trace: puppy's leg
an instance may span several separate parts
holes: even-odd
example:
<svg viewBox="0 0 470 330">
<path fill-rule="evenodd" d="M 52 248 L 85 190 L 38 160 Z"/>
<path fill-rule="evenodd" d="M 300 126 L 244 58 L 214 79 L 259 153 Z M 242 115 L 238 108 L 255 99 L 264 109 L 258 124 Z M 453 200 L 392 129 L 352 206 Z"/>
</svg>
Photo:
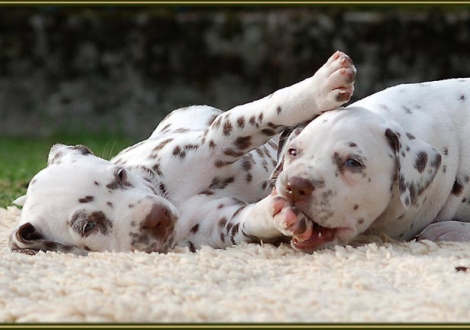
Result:
<svg viewBox="0 0 470 330">
<path fill-rule="evenodd" d="M 179 239 L 178 246 L 189 246 L 191 250 L 196 250 L 202 246 L 206 245 L 218 248 L 222 248 L 242 243 L 261 242 L 271 243 L 277 241 L 284 236 L 273 224 L 272 217 L 274 212 L 272 199 L 277 197 L 270 195 L 257 203 L 249 204 L 241 201 L 234 198 L 224 197 L 216 199 L 201 195 L 192 198 L 182 206 L 182 216 L 177 223 L 177 235 Z"/>
<path fill-rule="evenodd" d="M 433 241 L 451 241 L 466 242 L 470 242 L 470 223 L 463 222 L 457 221 L 443 221 L 441 222 L 433 223 L 428 226 L 419 234 L 415 237 L 419 240 L 427 239 Z"/>
<path fill-rule="evenodd" d="M 273 136 L 290 126 L 295 126 L 312 119 L 323 112 L 337 108 L 349 100 L 353 92 L 356 69 L 348 56 L 341 52 L 336 52 L 328 60 L 313 76 L 291 86 L 281 89 L 266 97 L 250 103 L 238 106 L 217 116 L 205 133 L 205 140 L 218 156 L 218 162 L 227 164 L 235 161 L 242 156 L 264 144 Z"/>
</svg>

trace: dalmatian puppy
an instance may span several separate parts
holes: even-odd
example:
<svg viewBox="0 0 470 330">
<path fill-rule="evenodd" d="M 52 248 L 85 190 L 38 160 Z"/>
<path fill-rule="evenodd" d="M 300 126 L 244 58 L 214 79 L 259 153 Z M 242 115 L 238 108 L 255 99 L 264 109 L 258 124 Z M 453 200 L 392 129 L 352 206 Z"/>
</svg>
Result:
<svg viewBox="0 0 470 330">
<path fill-rule="evenodd" d="M 307 252 L 339 244 L 344 245 L 350 243 L 360 233 L 383 234 L 398 240 L 422 239 L 439 240 L 470 241 L 470 151 L 467 144 L 470 139 L 470 78 L 400 85 L 386 89 L 341 109 L 325 113 L 302 127 L 295 129 L 284 146 L 282 156 L 283 160 L 273 174 L 273 179 L 277 178 L 275 191 L 271 201 L 275 226 L 286 235 L 293 237 L 291 243 L 295 249 Z"/>
<path fill-rule="evenodd" d="M 276 164 L 278 134 L 286 128 L 302 123 L 325 111 L 335 109 L 349 100 L 352 94 L 355 71 L 353 63 L 347 55 L 338 51 L 311 77 L 254 102 L 238 106 L 226 112 L 207 106 L 192 106 L 174 111 L 161 121 L 149 138 L 126 149 L 109 161 L 96 156 L 85 146 L 54 145 L 50 150 L 47 167 L 36 174 L 30 183 L 26 194 L 14 202 L 23 206 L 21 220 L 10 236 L 11 250 L 33 254 L 39 251 L 56 251 L 86 254 L 90 251 L 132 251 L 165 252 L 176 245 L 187 246 L 193 251 L 203 245 L 221 248 L 242 242 L 268 241 L 282 236 L 270 220 L 270 199 L 258 202 L 269 194 L 269 176 Z"/>
</svg>

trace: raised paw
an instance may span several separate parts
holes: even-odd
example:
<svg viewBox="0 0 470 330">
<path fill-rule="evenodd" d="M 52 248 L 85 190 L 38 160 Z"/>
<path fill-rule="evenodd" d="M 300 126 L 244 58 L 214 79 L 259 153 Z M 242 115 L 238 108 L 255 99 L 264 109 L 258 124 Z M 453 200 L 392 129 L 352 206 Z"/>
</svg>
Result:
<svg viewBox="0 0 470 330">
<path fill-rule="evenodd" d="M 271 211 L 273 218 L 275 227 L 283 234 L 287 236 L 294 237 L 298 240 L 304 240 L 309 238 L 312 234 L 312 222 L 307 219 L 303 214 L 299 212 L 294 208 L 290 206 L 287 200 L 280 196 L 274 196 L 271 202 L 272 204 Z"/>
<path fill-rule="evenodd" d="M 424 229 L 421 233 L 416 236 L 417 240 L 422 240 L 427 239 L 433 241 L 451 241 L 466 242 L 470 242 L 470 223 L 461 222 L 457 221 L 444 221 L 431 224 Z"/>
<path fill-rule="evenodd" d="M 356 75 L 356 69 L 351 59 L 343 52 L 337 51 L 327 61 L 313 76 L 314 92 L 317 95 L 316 100 L 317 106 L 322 112 L 335 109 L 349 101 L 354 91 L 354 83 Z"/>
</svg>

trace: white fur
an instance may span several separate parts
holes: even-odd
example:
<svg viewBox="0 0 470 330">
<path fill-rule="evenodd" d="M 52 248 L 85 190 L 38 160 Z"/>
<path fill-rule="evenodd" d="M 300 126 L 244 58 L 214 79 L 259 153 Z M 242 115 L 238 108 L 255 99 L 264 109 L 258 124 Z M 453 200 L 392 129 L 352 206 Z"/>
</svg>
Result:
<svg viewBox="0 0 470 330">
<path fill-rule="evenodd" d="M 345 54 L 337 52 L 311 77 L 294 85 L 280 90 L 262 99 L 237 107 L 225 112 L 206 106 L 196 106 L 175 110 L 160 123 L 148 139 L 124 150 L 110 161 L 96 157 L 84 146 L 55 145 L 51 149 L 48 160 L 48 167 L 39 172 L 32 180 L 25 197 L 16 201 L 24 204 L 21 221 L 11 234 L 10 244 L 13 250 L 30 253 L 42 250 L 83 253 L 90 251 L 130 251 L 134 250 L 166 252 L 176 244 L 187 245 L 192 249 L 206 244 L 217 247 L 282 236 L 269 221 L 267 203 L 253 204 L 270 193 L 269 175 L 275 167 L 277 150 L 277 134 L 287 127 L 297 125 L 325 111 L 335 109 L 351 97 L 356 68 Z"/>
<path fill-rule="evenodd" d="M 469 194 L 470 158 L 470 99 L 470 79 L 450 79 L 441 81 L 396 86 L 377 93 L 340 110 L 328 112 L 315 119 L 285 146 L 283 170 L 279 175 L 276 186 L 277 193 L 285 200 L 283 207 L 302 213 L 296 217 L 284 210 L 274 217 L 276 225 L 285 235 L 294 236 L 293 245 L 300 250 L 310 252 L 316 249 L 337 244 L 347 244 L 359 234 L 365 232 L 384 234 L 396 239 L 411 240 L 430 224 L 436 222 L 420 234 L 420 238 L 436 239 L 446 231 L 446 239 L 470 240 L 470 224 L 456 226 L 448 220 L 470 221 Z M 308 221 L 303 232 L 293 233 L 293 225 L 298 221 Z M 351 160 L 360 161 L 360 166 Z"/>
</svg>

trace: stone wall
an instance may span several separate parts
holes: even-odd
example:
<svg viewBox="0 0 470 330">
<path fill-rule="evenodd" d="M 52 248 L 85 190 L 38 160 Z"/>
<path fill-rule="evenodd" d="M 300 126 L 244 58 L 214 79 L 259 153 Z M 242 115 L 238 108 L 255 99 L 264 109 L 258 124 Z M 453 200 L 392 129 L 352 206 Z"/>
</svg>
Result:
<svg viewBox="0 0 470 330">
<path fill-rule="evenodd" d="M 470 76 L 470 7 L 352 7 L 330 6 L 288 7 L 134 7 L 44 7 L 1 7 L 0 12 L 0 134 L 12 135 L 46 136 L 59 132 L 78 133 L 92 131 L 114 132 L 141 138 L 148 136 L 161 118 L 172 109 L 193 104 L 208 104 L 225 110 L 239 104 L 249 102 L 309 76 L 338 48 L 352 56 L 358 70 L 355 99 L 397 83 Z"/>
</svg>

